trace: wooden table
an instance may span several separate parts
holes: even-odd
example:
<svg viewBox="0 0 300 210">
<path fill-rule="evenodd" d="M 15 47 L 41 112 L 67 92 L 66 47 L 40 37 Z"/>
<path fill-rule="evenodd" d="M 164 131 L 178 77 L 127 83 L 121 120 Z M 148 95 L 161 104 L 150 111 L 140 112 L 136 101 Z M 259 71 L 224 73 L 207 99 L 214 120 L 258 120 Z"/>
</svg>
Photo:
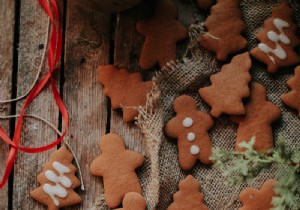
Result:
<svg viewBox="0 0 300 210">
<path fill-rule="evenodd" d="M 116 14 L 104 14 L 89 12 L 77 7 L 71 0 L 58 0 L 63 19 L 64 39 L 64 48 L 59 71 L 55 72 L 55 79 L 68 110 L 70 119 L 70 128 L 65 140 L 69 142 L 81 165 L 86 191 L 77 190 L 83 200 L 82 204 L 64 209 L 81 209 L 85 210 L 97 209 L 101 190 L 101 179 L 90 174 L 89 165 L 99 154 L 98 141 L 106 132 L 116 132 L 123 136 L 128 148 L 143 153 L 143 136 L 134 123 L 130 124 L 123 123 L 121 111 L 111 111 L 109 99 L 103 95 L 103 90 L 97 79 L 97 66 L 107 64 L 115 64 L 119 67 L 127 68 L 131 71 L 140 71 L 138 65 L 141 48 L 144 39 L 135 29 L 137 18 L 124 13 Z M 37 0 L 0 0 L 0 96 L 1 100 L 15 98 L 22 95 L 28 91 L 35 78 L 42 59 L 48 32 L 48 19 Z M 43 166 L 49 159 L 49 154 L 57 148 L 42 153 L 34 154 L 18 152 L 14 168 L 9 181 L 0 192 L 0 209 L 28 210 L 46 208 L 29 197 L 29 192 L 38 186 L 36 177 L 41 171 Z M 21 144 L 27 147 L 38 147 L 49 143 L 57 138 L 57 133 L 43 122 L 26 117 L 22 133 Z M 64 127 L 59 113 L 52 96 L 51 89 L 48 85 L 26 111 L 27 114 L 33 114 L 48 120 L 56 127 L 60 129 Z M 186 28 L 194 21 L 195 6 L 180 0 L 176 1 L 179 11 L 179 18 Z M 1 104 L 1 115 L 18 114 L 25 100 L 14 103 Z M 0 140 L 0 174 L 2 178 L 9 149 L 8 145 Z M 1 125 L 12 137 L 14 130 L 16 119 L 0 120 Z M 179 54 L 184 51 L 187 42 L 183 42 Z M 42 76 L 47 72 L 45 60 L 43 67 Z"/>
</svg>

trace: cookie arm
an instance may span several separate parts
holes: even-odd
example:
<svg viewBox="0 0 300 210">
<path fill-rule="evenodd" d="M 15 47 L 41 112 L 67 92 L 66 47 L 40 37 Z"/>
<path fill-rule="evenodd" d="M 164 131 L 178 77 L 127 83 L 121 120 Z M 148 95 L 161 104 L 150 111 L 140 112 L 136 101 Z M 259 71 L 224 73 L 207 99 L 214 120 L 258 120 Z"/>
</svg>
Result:
<svg viewBox="0 0 300 210">
<path fill-rule="evenodd" d="M 135 166 L 135 168 L 139 167 L 140 166 L 144 163 L 144 156 L 136 152 L 130 150 L 126 150 L 125 156 L 126 154 L 125 158 L 128 158 L 130 162 L 130 164 Z"/>
<path fill-rule="evenodd" d="M 100 157 L 96 158 L 91 164 L 90 167 L 90 171 L 93 175 L 98 176 L 103 176 L 103 175 L 105 172 L 105 168 L 104 168 L 106 164 L 101 164 L 105 162 L 104 161 L 102 157 Z"/>
<path fill-rule="evenodd" d="M 178 120 L 175 118 L 177 117 L 173 118 L 167 123 L 165 127 L 165 131 L 166 135 L 173 138 L 177 138 L 178 137 L 180 133 L 180 129 L 178 129 L 179 125 L 178 127 Z"/>
<path fill-rule="evenodd" d="M 176 22 L 177 30 L 176 36 L 176 40 L 179 41 L 185 39 L 188 35 L 186 28 L 179 22 Z"/>
</svg>

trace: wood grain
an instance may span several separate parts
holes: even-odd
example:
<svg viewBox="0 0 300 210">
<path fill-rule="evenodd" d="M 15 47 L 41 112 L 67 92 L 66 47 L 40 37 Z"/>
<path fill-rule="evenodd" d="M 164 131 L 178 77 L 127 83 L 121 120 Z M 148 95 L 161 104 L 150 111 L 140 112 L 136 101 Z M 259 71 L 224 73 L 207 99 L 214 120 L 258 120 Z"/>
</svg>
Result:
<svg viewBox="0 0 300 210">
<path fill-rule="evenodd" d="M 2 30 L 0 38 L 0 92 L 0 100 L 6 100 L 11 98 L 11 91 L 12 85 L 11 85 L 13 69 L 13 50 L 14 28 L 14 1 L 0 0 L 0 29 Z M 1 181 L 3 175 L 7 157 L 8 157 L 8 151 L 9 147 L 2 141 L 0 141 L 0 173 Z M 0 209 L 8 209 L 8 183 L 0 191 Z M 0 104 L 0 115 L 10 115 L 10 104 Z M 9 134 L 9 120 L 1 121 L 0 122 L 0 126 Z"/>
<path fill-rule="evenodd" d="M 97 206 L 101 204 L 100 196 L 102 192 L 101 182 L 101 178 L 93 176 L 90 172 L 89 167 L 91 163 L 100 153 L 98 145 L 100 137 L 104 135 L 106 131 L 107 107 L 107 100 L 103 94 L 103 90 L 98 80 L 97 66 L 109 63 L 110 55 L 111 29 L 110 15 L 105 15 L 88 12 L 74 5 L 73 0 L 69 0 L 67 6 L 66 40 L 65 49 L 65 82 L 63 87 L 64 97 L 70 116 L 70 127 L 69 134 L 66 138 L 75 152 L 81 165 L 86 191 L 78 190 L 83 200 L 81 204 L 66 209 L 75 209 L 90 210 L 97 209 Z"/>
<path fill-rule="evenodd" d="M 25 1 L 21 1 L 20 22 L 20 34 L 17 82 L 17 96 L 23 95 L 30 87 L 37 73 L 40 62 L 42 57 L 44 44 L 48 33 L 48 18 L 36 0 L 27 0 Z M 13 210 L 22 209 L 46 209 L 46 208 L 31 198 L 29 192 L 38 186 L 36 177 L 42 169 L 42 167 L 49 159 L 49 155 L 54 149 L 46 152 L 35 154 L 30 154 L 19 152 L 15 163 L 14 172 L 13 197 Z M 23 146 L 32 147 L 42 146 L 51 142 L 57 138 L 57 134 L 48 126 L 41 122 L 34 119 L 27 118 L 24 123 L 22 134 L 21 143 Z M 34 114 L 44 118 L 53 123 L 58 128 L 58 121 L 59 113 L 52 96 L 51 89 L 48 87 L 41 92 L 41 93 L 34 101 L 27 110 L 26 113 Z M 21 107 L 24 102 L 24 100 L 17 103 L 17 113 L 19 113 Z M 58 71 L 55 79 L 59 82 Z M 43 68 L 43 76 L 48 69 Z"/>
</svg>

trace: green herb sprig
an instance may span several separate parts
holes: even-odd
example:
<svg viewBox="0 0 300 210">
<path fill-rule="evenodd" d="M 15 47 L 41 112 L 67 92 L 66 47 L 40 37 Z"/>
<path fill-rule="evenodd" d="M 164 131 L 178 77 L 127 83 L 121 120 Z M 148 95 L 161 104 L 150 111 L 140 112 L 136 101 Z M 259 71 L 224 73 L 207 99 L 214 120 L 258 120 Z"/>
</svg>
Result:
<svg viewBox="0 0 300 210">
<path fill-rule="evenodd" d="M 276 164 L 280 170 L 285 170 L 278 174 L 278 181 L 274 191 L 280 196 L 273 198 L 272 203 L 274 207 L 272 210 L 289 210 L 291 209 L 300 210 L 300 149 L 290 149 L 285 143 L 283 139 L 280 140 L 277 147 L 266 153 L 257 152 L 254 148 L 255 138 L 254 136 L 249 142 L 243 142 L 239 144 L 239 147 L 246 149 L 245 151 L 228 151 L 217 148 L 213 148 L 213 154 L 211 159 L 214 163 L 214 166 L 224 171 L 224 175 L 228 177 L 227 182 L 230 185 L 238 185 L 244 182 L 250 183 L 254 178 L 258 176 L 261 171 L 270 169 L 272 165 Z"/>
</svg>

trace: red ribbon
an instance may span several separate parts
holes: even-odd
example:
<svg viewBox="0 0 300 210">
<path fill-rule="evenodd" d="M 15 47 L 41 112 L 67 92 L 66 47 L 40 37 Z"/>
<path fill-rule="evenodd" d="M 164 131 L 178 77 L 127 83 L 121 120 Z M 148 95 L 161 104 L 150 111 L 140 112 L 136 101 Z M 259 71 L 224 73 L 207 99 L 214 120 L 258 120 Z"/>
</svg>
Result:
<svg viewBox="0 0 300 210">
<path fill-rule="evenodd" d="M 27 97 L 25 102 L 20 112 L 20 115 L 17 121 L 12 141 L 9 137 L 4 130 L 0 126 L 0 136 L 7 144 L 11 145 L 11 147 L 7 161 L 5 170 L 3 178 L 0 184 L 0 189 L 4 186 L 8 179 L 12 169 L 18 150 L 20 150 L 29 153 L 37 153 L 45 151 L 50 149 L 54 147 L 60 143 L 63 139 L 69 126 L 68 114 L 65 105 L 60 97 L 59 92 L 57 88 L 53 79 L 52 74 L 55 71 L 58 64 L 61 56 L 62 46 L 62 32 L 60 23 L 59 12 L 56 0 L 50 0 L 50 3 L 46 0 L 38 0 L 41 6 L 49 17 L 51 22 L 51 34 L 49 43 L 48 48 L 48 63 L 49 71 L 41 80 L 31 91 Z M 19 146 L 23 122 L 24 114 L 26 109 L 30 104 L 39 94 L 43 89 L 48 82 L 49 80 L 51 85 L 53 96 L 61 114 L 62 114 L 62 118 L 65 123 L 65 130 L 61 136 L 50 144 L 41 147 L 33 148 Z"/>
</svg>

